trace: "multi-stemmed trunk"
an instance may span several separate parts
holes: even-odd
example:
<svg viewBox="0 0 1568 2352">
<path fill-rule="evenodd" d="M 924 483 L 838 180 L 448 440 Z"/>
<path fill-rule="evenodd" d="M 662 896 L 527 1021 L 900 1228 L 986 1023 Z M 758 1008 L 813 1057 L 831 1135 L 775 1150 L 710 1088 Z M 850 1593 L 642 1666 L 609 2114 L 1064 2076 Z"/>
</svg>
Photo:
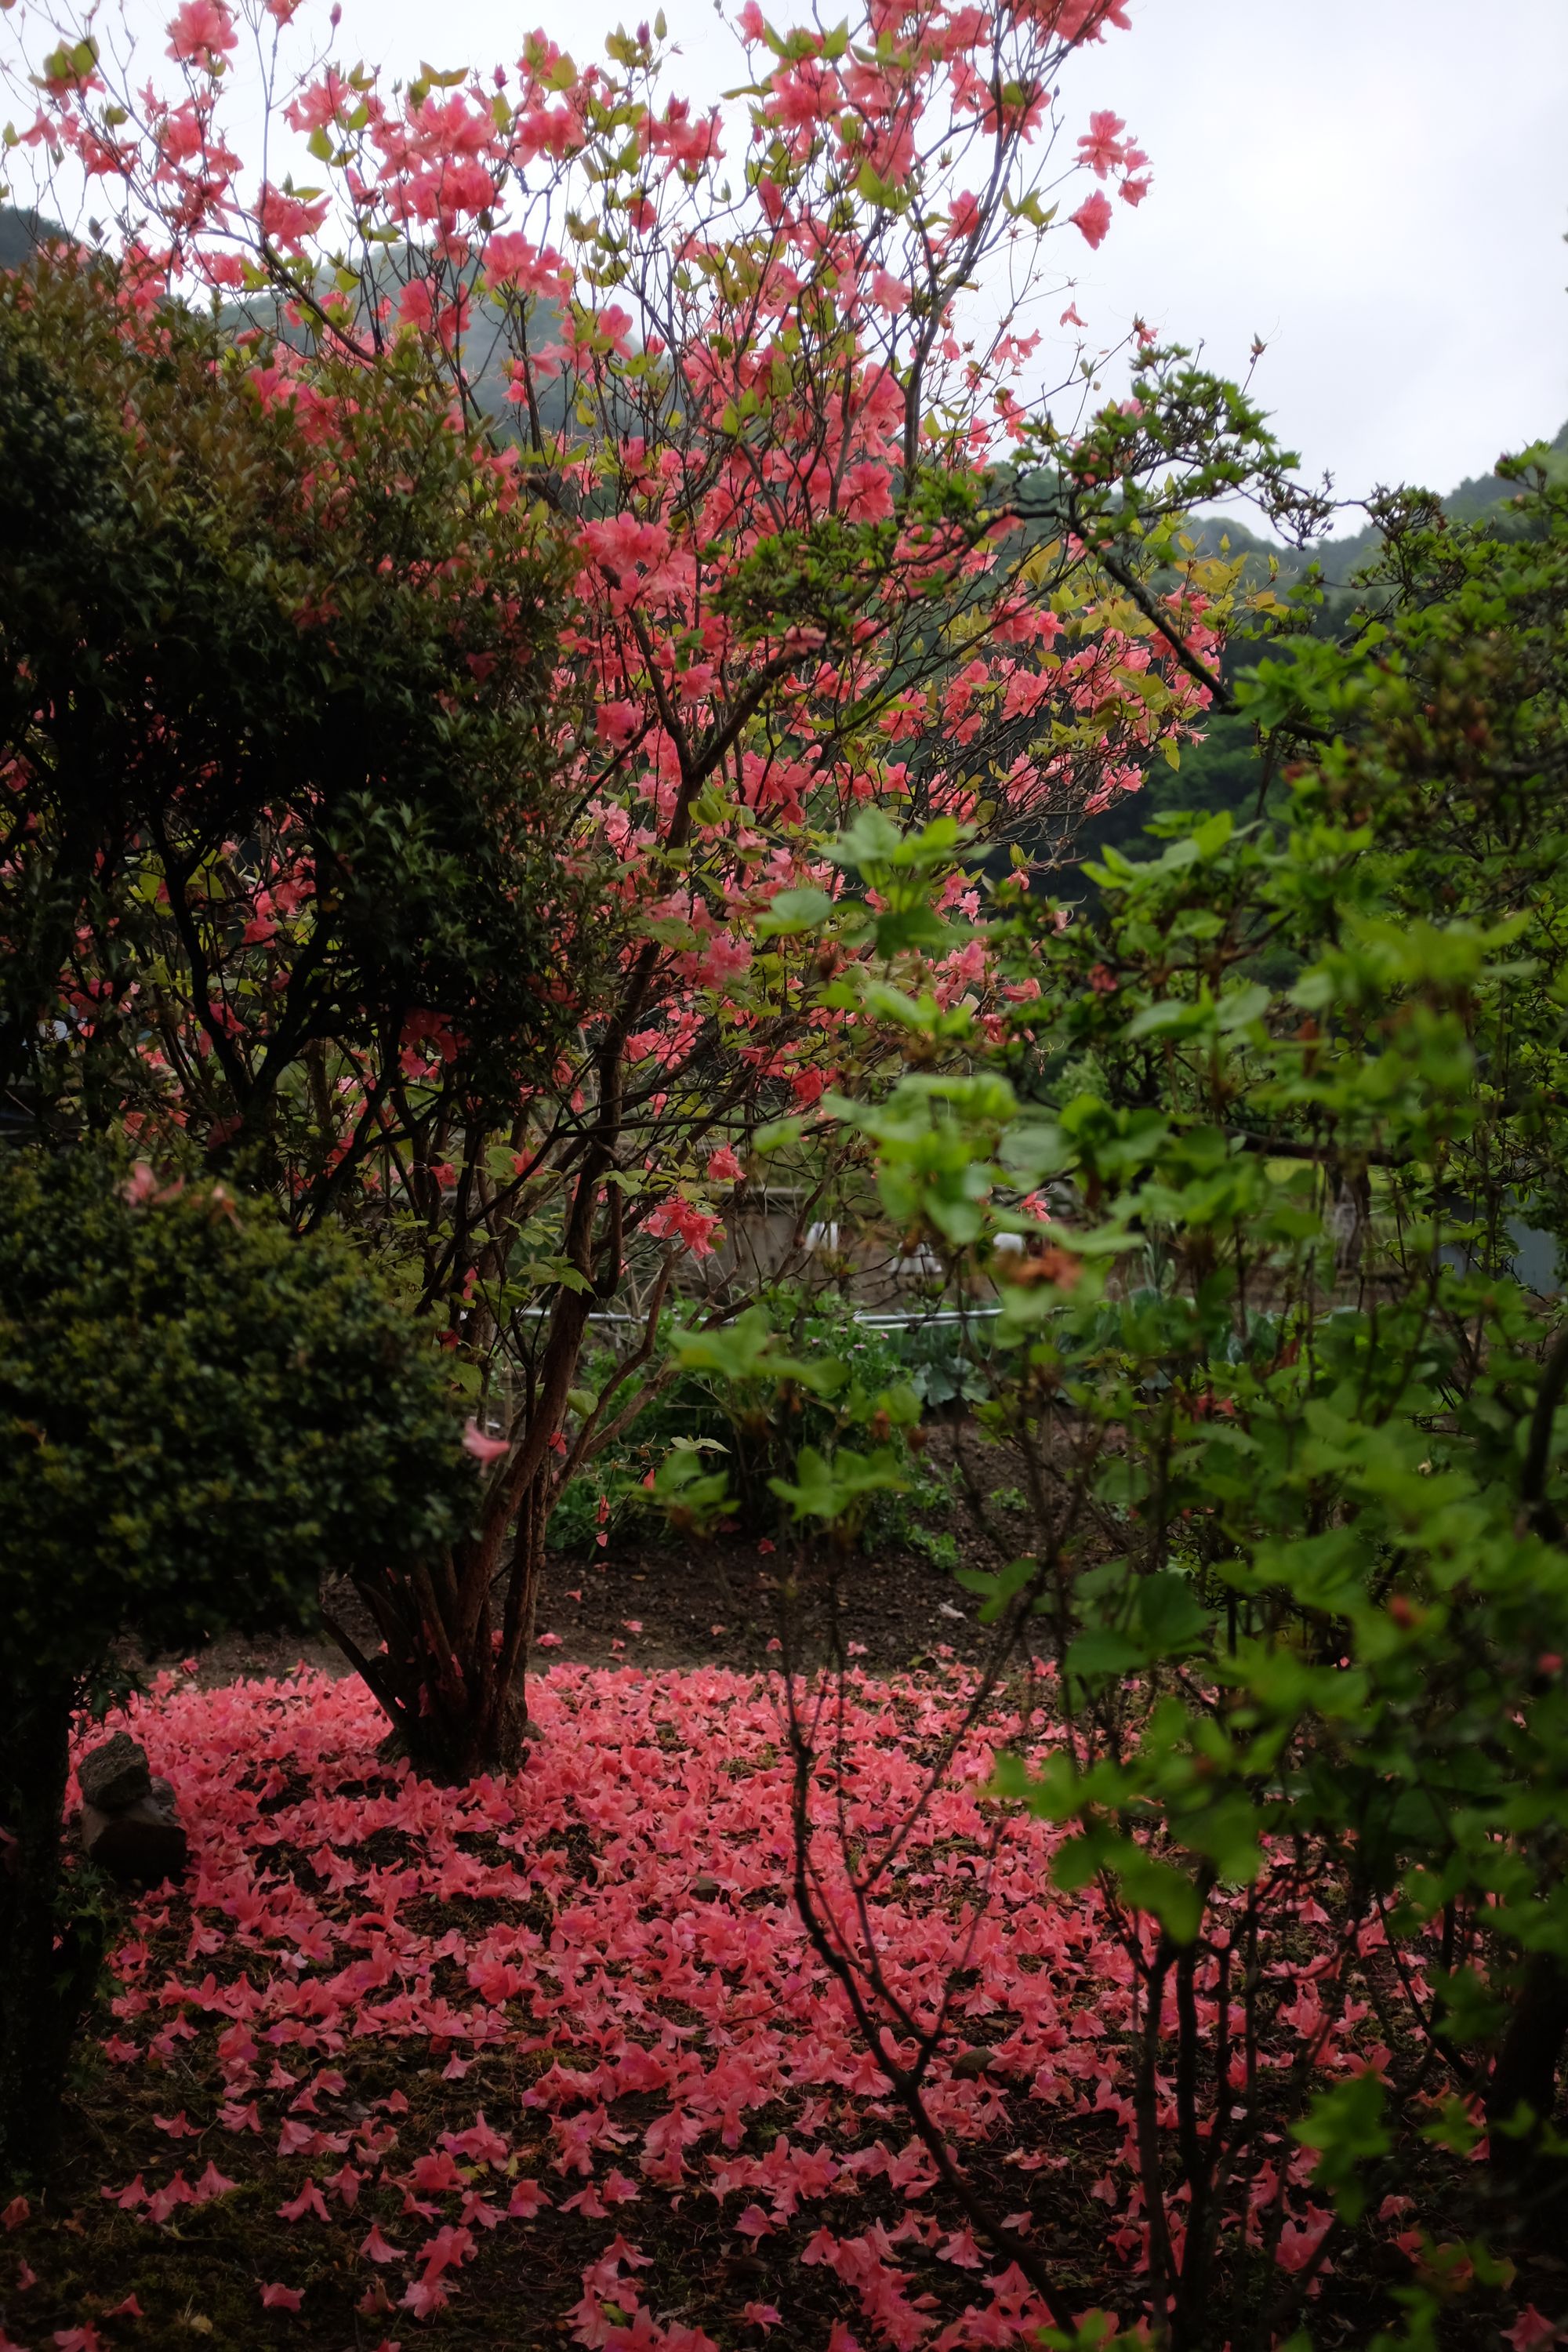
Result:
<svg viewBox="0 0 1568 2352">
<path fill-rule="evenodd" d="M 325 1613 L 329 1629 L 382 1705 L 397 1747 L 427 1777 L 458 1784 L 487 1771 L 515 1771 L 522 1759 L 528 1731 L 526 1675 L 542 1578 L 549 1498 L 546 1478 L 540 1476 L 522 1496 L 508 1554 L 497 1570 L 489 1567 L 484 1535 L 450 1558 L 409 1575 L 362 1582 L 357 1589 L 381 1635 L 381 1649 L 368 1653 L 331 1609 Z M 501 1605 L 499 1625 L 492 1598 L 499 1588 Z"/>
<path fill-rule="evenodd" d="M 359 1583 L 358 1591 L 381 1635 L 381 1650 L 368 1654 L 331 1611 L 327 1612 L 328 1627 L 382 1705 L 399 1748 L 428 1777 L 457 1783 L 488 1771 L 513 1772 L 522 1760 L 528 1732 L 527 1673 L 543 1573 L 545 1535 L 553 1497 L 550 1470 L 542 1466 L 512 1504 L 509 1491 L 491 1496 L 480 1533 L 448 1558 L 410 1574 Z"/>
<path fill-rule="evenodd" d="M 381 1649 L 369 1654 L 331 1609 L 325 1612 L 328 1628 L 383 1706 L 399 1745 L 423 1774 L 456 1783 L 487 1771 L 513 1772 L 521 1761 L 528 1734 L 527 1675 L 543 1575 L 546 1529 L 556 1496 L 556 1458 L 588 1320 L 589 1297 L 565 1290 L 557 1300 L 527 1427 L 489 1480 L 477 1534 L 447 1556 L 410 1572 L 363 1580 L 356 1588 L 381 1636 Z"/>
<path fill-rule="evenodd" d="M 94 1990 L 102 1956 L 102 1926 L 90 1906 L 68 1906 L 60 1847 L 73 1696 L 70 1689 L 32 1692 L 0 1675 L 0 1822 L 9 1834 L 0 1856 L 0 2179 L 11 2184 L 37 2177 L 47 2163 L 58 2134 L 61 2095 L 72 2035 Z"/>
<path fill-rule="evenodd" d="M 610 1183 L 622 1139 L 626 1044 L 647 1003 L 659 950 L 650 940 L 637 952 L 595 1055 L 595 1118 L 573 1168 L 560 1253 L 576 1278 L 557 1289 L 526 1415 L 509 1431 L 510 1450 L 488 1479 L 478 1533 L 447 1558 L 408 1575 L 366 1580 L 357 1588 L 382 1636 L 381 1652 L 368 1655 L 330 1612 L 327 1626 L 377 1697 L 416 1769 L 455 1782 L 486 1771 L 513 1772 L 521 1761 L 528 1728 L 526 1676 L 543 1571 L 545 1536 L 557 1489 L 557 1465 L 592 1307 L 613 1298 L 623 1276 L 626 1237 L 623 1192 Z M 684 778 L 666 846 L 680 847 L 689 836 L 691 801 L 702 777 Z"/>
</svg>

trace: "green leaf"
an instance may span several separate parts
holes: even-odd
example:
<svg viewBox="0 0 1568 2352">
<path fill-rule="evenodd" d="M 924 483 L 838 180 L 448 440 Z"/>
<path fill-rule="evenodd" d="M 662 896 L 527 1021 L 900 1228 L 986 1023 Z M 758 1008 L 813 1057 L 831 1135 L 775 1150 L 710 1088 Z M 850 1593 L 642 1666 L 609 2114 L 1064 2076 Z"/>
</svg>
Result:
<svg viewBox="0 0 1568 2352">
<path fill-rule="evenodd" d="M 1319 2154 L 1312 2179 L 1329 2192 L 1341 2220 L 1352 2224 L 1361 2219 L 1367 2202 L 1361 2168 L 1390 2153 L 1394 2143 L 1386 2115 L 1385 2086 L 1377 2074 L 1368 2067 L 1316 2096 L 1306 2116 L 1289 2125 L 1292 2137 Z"/>
<path fill-rule="evenodd" d="M 898 857 L 905 837 L 885 811 L 870 803 L 860 811 L 853 824 L 827 846 L 827 855 L 838 863 L 855 866 L 863 872 L 888 865 Z"/>
<path fill-rule="evenodd" d="M 1085 1678 L 1122 1675 L 1145 1662 L 1143 1646 L 1126 1634 L 1110 1628 L 1098 1628 L 1084 1633 L 1070 1643 L 1066 1655 L 1067 1671 Z"/>
<path fill-rule="evenodd" d="M 1154 1916 L 1173 1942 L 1185 1947 L 1194 1941 L 1201 1928 L 1205 1900 L 1196 1884 L 1183 1872 L 1149 1855 L 1131 1840 L 1119 1842 L 1106 1857 L 1126 1897 L 1134 1907 Z"/>
<path fill-rule="evenodd" d="M 1152 1659 L 1189 1654 L 1204 1645 L 1211 1628 L 1208 1616 L 1196 1599 L 1186 1579 L 1171 1571 L 1142 1578 L 1137 1589 L 1137 1605 L 1148 1655 Z"/>
<path fill-rule="evenodd" d="M 879 174 L 870 163 L 867 161 L 861 167 L 856 182 L 856 192 L 864 203 L 887 210 L 902 211 L 907 201 L 907 194 L 900 183 Z"/>
<path fill-rule="evenodd" d="M 834 901 L 827 892 L 814 886 L 782 891 L 772 899 L 757 924 L 757 935 L 762 938 L 795 935 L 818 927 L 833 912 Z"/>
<path fill-rule="evenodd" d="M 775 1477 L 769 1479 L 770 1490 L 790 1505 L 795 1521 L 813 1517 L 829 1526 L 846 1517 L 872 1493 L 904 1489 L 909 1482 L 900 1460 L 888 1448 L 866 1457 L 843 1447 L 829 1458 L 807 1444 L 797 1454 L 795 1482 Z"/>
</svg>

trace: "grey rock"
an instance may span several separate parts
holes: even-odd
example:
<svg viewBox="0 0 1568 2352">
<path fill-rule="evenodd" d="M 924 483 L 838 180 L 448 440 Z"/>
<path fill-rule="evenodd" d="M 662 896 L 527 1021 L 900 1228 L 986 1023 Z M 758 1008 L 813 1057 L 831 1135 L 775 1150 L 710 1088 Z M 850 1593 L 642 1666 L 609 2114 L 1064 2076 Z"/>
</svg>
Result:
<svg viewBox="0 0 1568 2352">
<path fill-rule="evenodd" d="M 119 1811 L 109 1814 L 91 1805 L 83 1805 L 80 1822 L 81 1843 L 91 1860 L 120 1884 L 145 1885 L 156 1885 L 183 1874 L 188 1859 L 188 1840 L 170 1804 L 166 1805 L 151 1794 Z"/>
<path fill-rule="evenodd" d="M 103 1814 L 119 1813 L 148 1797 L 153 1785 L 145 1749 L 122 1731 L 83 1757 L 77 1772 L 84 1804 Z"/>
<path fill-rule="evenodd" d="M 989 2048 L 973 2047 L 959 2053 L 952 2062 L 950 2072 L 953 2078 L 963 2080 L 976 2080 L 984 2076 L 990 2069 L 994 2053 Z"/>
</svg>

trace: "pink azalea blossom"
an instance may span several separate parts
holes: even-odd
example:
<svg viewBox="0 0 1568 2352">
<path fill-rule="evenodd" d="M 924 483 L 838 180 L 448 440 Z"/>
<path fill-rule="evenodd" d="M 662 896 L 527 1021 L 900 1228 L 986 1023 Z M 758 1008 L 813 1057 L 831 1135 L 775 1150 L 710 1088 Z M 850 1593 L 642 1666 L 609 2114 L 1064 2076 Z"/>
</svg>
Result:
<svg viewBox="0 0 1568 2352">
<path fill-rule="evenodd" d="M 1531 2304 L 1525 2306 L 1511 2326 L 1501 2331 L 1502 2340 L 1513 2347 L 1513 2352 L 1542 2352 L 1544 2347 L 1563 2342 L 1563 2336 L 1556 2324 L 1548 2318 Z"/>
<path fill-rule="evenodd" d="M 167 26 L 170 37 L 167 54 L 178 62 L 192 62 L 210 68 L 237 45 L 237 33 L 229 9 L 219 0 L 185 0 Z"/>
<path fill-rule="evenodd" d="M 1091 248 L 1098 248 L 1102 242 L 1111 224 L 1112 215 L 1110 204 L 1103 193 L 1096 188 L 1068 218 L 1077 226 Z"/>
<path fill-rule="evenodd" d="M 482 1432 L 471 1418 L 466 1424 L 463 1438 L 463 1449 L 481 1464 L 488 1465 L 506 1455 L 510 1451 L 509 1440 Z"/>
</svg>

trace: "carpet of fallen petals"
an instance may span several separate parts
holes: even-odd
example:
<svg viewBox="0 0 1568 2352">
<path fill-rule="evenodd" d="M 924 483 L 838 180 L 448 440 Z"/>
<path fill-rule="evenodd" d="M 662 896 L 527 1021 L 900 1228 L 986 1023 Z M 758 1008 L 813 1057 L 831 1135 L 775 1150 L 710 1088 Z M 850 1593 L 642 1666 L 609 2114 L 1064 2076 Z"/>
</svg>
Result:
<svg viewBox="0 0 1568 2352">
<path fill-rule="evenodd" d="M 122 2111 L 124 2165 L 31 2249 L 21 2290 L 0 2270 L 0 2341 L 86 2352 L 123 2340 L 348 2347 L 563 2344 L 687 2352 L 752 2346 L 958 2349 L 1029 2342 L 1044 2318 L 1019 2273 L 989 2256 L 953 2214 L 803 1931 L 791 1900 L 790 1772 L 776 1682 L 712 1670 L 662 1674 L 563 1666 L 536 1685 L 538 1738 L 520 1775 L 444 1790 L 376 1759 L 382 1725 L 361 1685 L 312 1674 L 208 1689 L 166 1675 L 127 1718 L 176 1791 L 194 1844 L 186 1883 L 138 1900 L 118 1947 L 100 2084 Z M 981 1798 L 990 1748 L 962 1755 L 902 1853 L 897 1895 L 871 1920 L 907 1990 L 934 1998 L 957 1970 L 953 2029 L 931 2078 L 931 2107 L 1018 2229 L 1032 2230 L 1079 2300 L 1136 2314 L 1142 2251 L 1125 2082 L 1130 1967 L 1089 1893 L 1066 1897 L 1048 1885 L 1049 1830 L 1014 1815 L 986 1864 L 998 1810 Z M 861 1845 L 898 1817 L 969 1689 L 957 1666 L 896 1684 L 851 1679 L 842 1771 L 819 1803 Z M 1287 2145 L 1278 2162 L 1292 2206 L 1281 2257 L 1304 2261 L 1326 2221 Z"/>
</svg>

